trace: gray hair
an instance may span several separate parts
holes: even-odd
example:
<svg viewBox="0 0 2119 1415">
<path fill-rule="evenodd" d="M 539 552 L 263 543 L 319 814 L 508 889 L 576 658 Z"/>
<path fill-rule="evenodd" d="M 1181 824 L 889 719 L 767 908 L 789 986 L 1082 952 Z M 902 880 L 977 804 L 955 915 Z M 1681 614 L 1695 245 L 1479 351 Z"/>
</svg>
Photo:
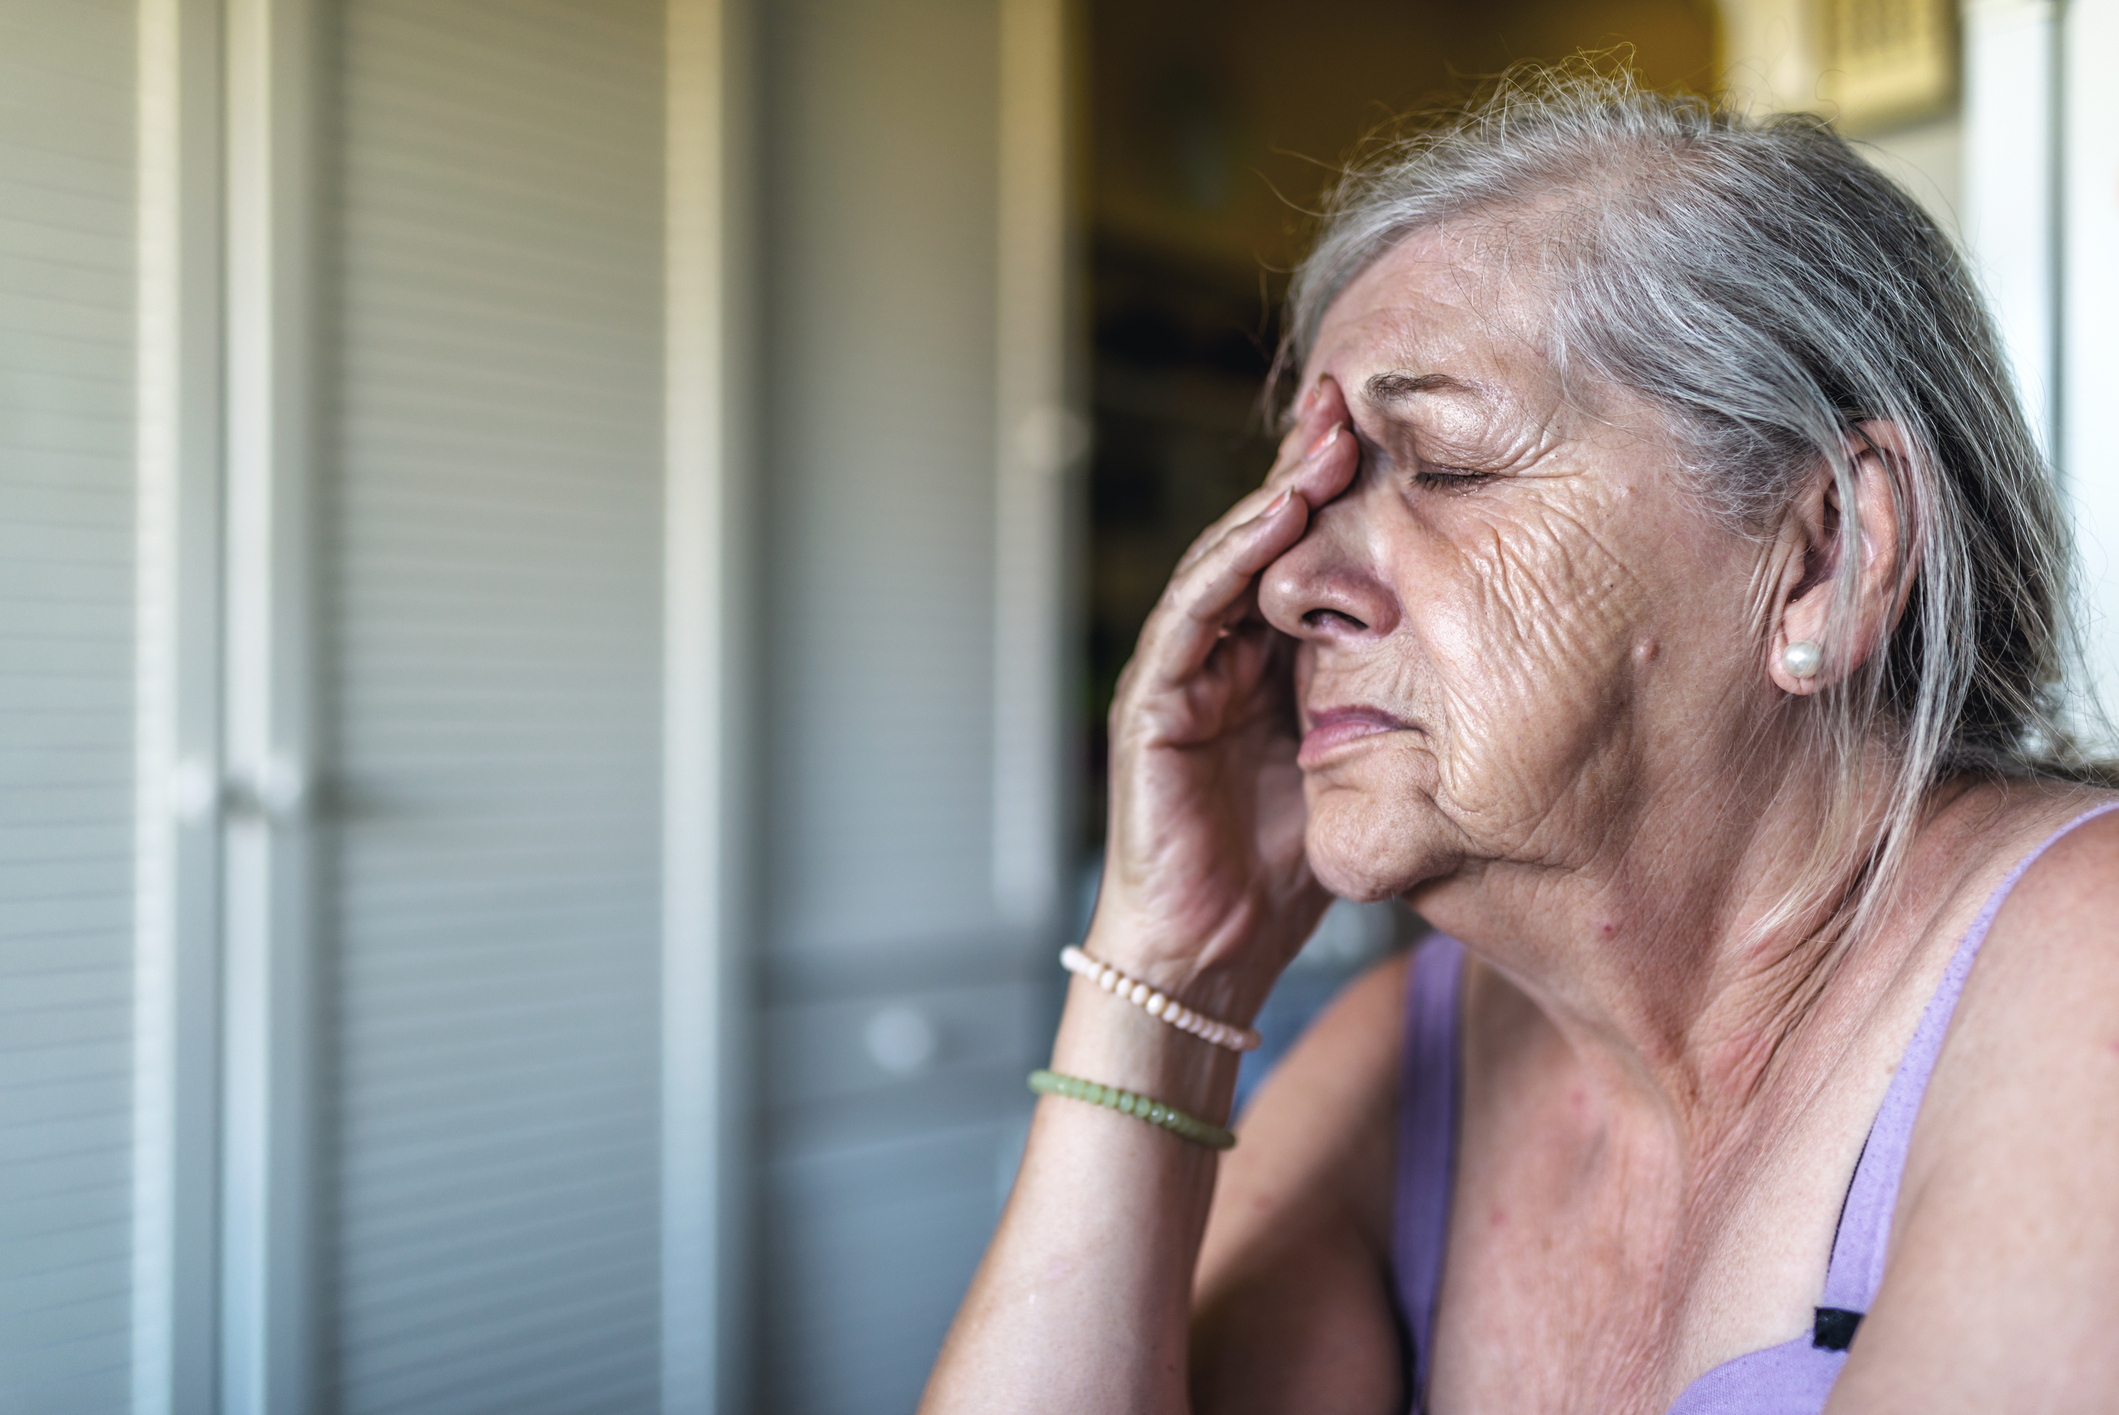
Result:
<svg viewBox="0 0 2119 1415">
<path fill-rule="evenodd" d="M 1544 335 L 1564 387 L 1582 379 L 1631 390 L 1665 413 L 1692 481 L 1711 507 L 1748 532 L 1768 527 L 1825 466 L 1841 497 L 1840 564 L 1861 564 L 1853 458 L 1865 420 L 1895 423 L 1910 451 L 1894 486 L 1909 593 L 1903 617 L 1859 671 L 1805 703 L 1837 764 L 1837 800 L 1804 880 L 1765 922 L 1857 931 L 1870 922 L 1899 873 L 1934 786 L 1956 775 L 2100 777 L 2067 732 L 2062 680 L 2074 646 L 2069 541 L 2052 480 L 2018 405 L 1993 326 L 1962 258 L 1920 206 L 1817 118 L 1799 114 L 1754 120 L 1703 99 L 1666 97 L 1583 64 L 1515 73 L 1478 105 L 1353 167 L 1330 196 L 1317 245 L 1295 273 L 1274 386 L 1303 365 L 1330 302 L 1356 276 L 1413 232 L 1447 226 L 1498 231 L 1514 251 L 1527 230 L 1551 306 Z M 1880 819 L 1862 808 L 1858 784 L 1881 768 L 1889 790 Z M 1855 576 L 1841 575 L 1837 615 L 1852 614 Z"/>
</svg>

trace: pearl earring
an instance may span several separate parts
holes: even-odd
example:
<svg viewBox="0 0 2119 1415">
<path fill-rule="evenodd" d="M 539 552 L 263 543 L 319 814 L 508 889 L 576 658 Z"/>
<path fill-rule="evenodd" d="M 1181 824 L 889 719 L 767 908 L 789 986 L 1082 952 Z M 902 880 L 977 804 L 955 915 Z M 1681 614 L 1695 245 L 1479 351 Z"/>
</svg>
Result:
<svg viewBox="0 0 2119 1415">
<path fill-rule="evenodd" d="M 1792 643 L 1785 648 L 1782 657 L 1782 666 L 1789 675 L 1797 679 L 1807 679 L 1817 675 L 1822 665 L 1822 649 L 1816 642 L 1806 640 Z"/>
</svg>

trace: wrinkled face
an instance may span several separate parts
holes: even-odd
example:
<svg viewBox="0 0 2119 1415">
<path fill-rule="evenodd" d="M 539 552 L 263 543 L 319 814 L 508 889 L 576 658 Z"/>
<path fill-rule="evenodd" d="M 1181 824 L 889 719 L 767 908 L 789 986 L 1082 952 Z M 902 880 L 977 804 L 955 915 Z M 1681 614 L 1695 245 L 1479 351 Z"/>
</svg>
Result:
<svg viewBox="0 0 2119 1415">
<path fill-rule="evenodd" d="M 1568 401 L 1541 350 L 1536 291 L 1509 286 L 1465 239 L 1442 230 L 1410 239 L 1351 283 L 1326 314 L 1303 387 L 1328 374 L 1345 393 L 1362 459 L 1353 483 L 1261 579 L 1260 606 L 1273 625 L 1296 638 L 1311 864 L 1334 892 L 1369 900 L 1409 891 L 1422 908 L 1436 892 L 1478 884 L 1496 861 L 1570 871 L 1631 848 L 1641 820 L 1709 781 L 1753 707 L 1757 654 L 1747 591 L 1760 549 L 1717 525 L 1680 486 L 1677 451 L 1659 414 L 1623 391 L 1597 390 L 1594 407 Z"/>
</svg>

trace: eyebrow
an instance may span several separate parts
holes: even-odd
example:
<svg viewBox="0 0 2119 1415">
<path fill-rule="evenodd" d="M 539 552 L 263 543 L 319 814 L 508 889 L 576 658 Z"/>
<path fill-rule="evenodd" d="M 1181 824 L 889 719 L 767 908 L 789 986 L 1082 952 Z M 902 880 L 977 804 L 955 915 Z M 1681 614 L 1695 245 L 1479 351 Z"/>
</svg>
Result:
<svg viewBox="0 0 2119 1415">
<path fill-rule="evenodd" d="M 1419 394 L 1431 392 L 1461 392 L 1484 396 L 1484 389 L 1443 373 L 1412 374 L 1400 370 L 1372 375 L 1363 386 L 1364 395 L 1370 403 L 1386 405 L 1401 402 Z"/>
</svg>

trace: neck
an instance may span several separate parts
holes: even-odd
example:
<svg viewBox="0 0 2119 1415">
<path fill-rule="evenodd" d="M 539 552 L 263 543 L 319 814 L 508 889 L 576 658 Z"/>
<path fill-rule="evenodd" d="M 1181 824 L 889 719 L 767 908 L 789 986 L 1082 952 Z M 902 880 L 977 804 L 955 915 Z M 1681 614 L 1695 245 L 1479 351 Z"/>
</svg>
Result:
<svg viewBox="0 0 2119 1415">
<path fill-rule="evenodd" d="M 1605 826 L 1598 846 L 1564 865 L 1491 862 L 1417 891 L 1412 900 L 1426 918 L 1467 941 L 1542 1011 L 1606 1105 L 1656 1123 L 1696 1155 L 1720 1149 L 1828 1076 L 1866 1010 L 1919 943 L 1923 930 L 1887 917 L 1855 938 L 1837 926 L 1878 834 L 1884 789 L 1881 771 L 1857 789 L 1852 817 L 1834 812 L 1831 770 L 1822 753 L 1793 754 L 1757 753 L 1782 765 L 1768 781 L 1703 770 L 1683 785 L 1649 798 L 1626 822 Z"/>
</svg>

